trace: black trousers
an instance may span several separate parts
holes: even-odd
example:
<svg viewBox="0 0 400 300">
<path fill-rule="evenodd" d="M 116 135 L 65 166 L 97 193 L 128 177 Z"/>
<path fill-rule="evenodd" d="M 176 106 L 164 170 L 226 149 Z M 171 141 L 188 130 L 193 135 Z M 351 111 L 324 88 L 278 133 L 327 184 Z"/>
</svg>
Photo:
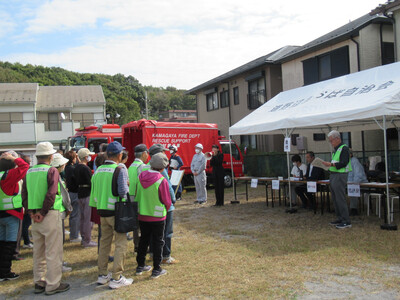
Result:
<svg viewBox="0 0 400 300">
<path fill-rule="evenodd" d="M 314 208 L 314 197 L 313 193 L 308 193 L 307 190 L 307 185 L 301 185 L 295 187 L 296 194 L 299 196 L 302 201 L 304 209 L 305 208 Z"/>
<path fill-rule="evenodd" d="M 154 270 L 161 270 L 162 252 L 164 244 L 164 235 L 165 221 L 155 222 L 149 222 L 139 221 L 141 235 L 139 243 L 138 251 L 136 261 L 137 259 L 138 266 L 145 266 L 145 259 L 150 242 L 152 243 L 153 257 L 153 264 Z"/>
<path fill-rule="evenodd" d="M 214 180 L 215 191 L 216 201 L 216 205 L 218 205 L 220 206 L 224 205 L 224 173 L 220 174 L 216 173 L 218 174 L 214 174 L 213 178 Z"/>
</svg>

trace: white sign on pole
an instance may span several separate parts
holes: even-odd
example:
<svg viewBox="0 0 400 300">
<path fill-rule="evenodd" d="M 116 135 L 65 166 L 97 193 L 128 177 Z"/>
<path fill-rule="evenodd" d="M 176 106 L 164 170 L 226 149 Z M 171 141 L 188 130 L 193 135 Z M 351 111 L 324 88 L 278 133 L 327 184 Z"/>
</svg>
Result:
<svg viewBox="0 0 400 300">
<path fill-rule="evenodd" d="M 184 174 L 184 171 L 182 170 L 172 170 L 171 177 L 170 176 L 170 181 L 173 186 L 177 186 L 180 185 L 182 179 Z"/>
<path fill-rule="evenodd" d="M 251 188 L 257 188 L 258 183 L 258 179 L 252 179 L 251 182 Z"/>
<path fill-rule="evenodd" d="M 284 141 L 284 152 L 289 152 L 291 151 L 290 147 L 291 149 L 291 138 L 285 138 Z"/>
<path fill-rule="evenodd" d="M 279 190 L 279 180 L 272 180 L 272 189 L 275 190 Z"/>
<path fill-rule="evenodd" d="M 349 184 L 347 185 L 348 195 L 350 197 L 360 197 L 360 185 L 358 184 Z"/>
<path fill-rule="evenodd" d="M 317 191 L 317 182 L 315 182 L 309 181 L 311 182 L 307 182 L 307 192 L 310 193 L 316 193 Z"/>
</svg>

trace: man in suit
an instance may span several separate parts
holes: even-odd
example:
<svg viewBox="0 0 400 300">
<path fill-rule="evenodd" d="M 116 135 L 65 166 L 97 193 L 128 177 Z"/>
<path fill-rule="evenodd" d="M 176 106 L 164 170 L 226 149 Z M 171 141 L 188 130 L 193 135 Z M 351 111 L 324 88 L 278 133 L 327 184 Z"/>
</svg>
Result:
<svg viewBox="0 0 400 300">
<path fill-rule="evenodd" d="M 322 168 L 319 168 L 311 165 L 312 162 L 315 158 L 315 154 L 311 151 L 310 151 L 306 153 L 306 160 L 308 164 L 306 174 L 305 173 L 303 179 L 309 181 L 315 181 L 322 180 L 324 177 L 324 172 Z M 303 204 L 303 208 L 315 209 L 314 208 L 314 200 L 313 202 L 314 197 L 313 193 L 308 193 L 307 190 L 307 186 L 305 185 L 300 185 L 295 188 L 296 193 L 300 198 L 301 199 Z"/>
</svg>

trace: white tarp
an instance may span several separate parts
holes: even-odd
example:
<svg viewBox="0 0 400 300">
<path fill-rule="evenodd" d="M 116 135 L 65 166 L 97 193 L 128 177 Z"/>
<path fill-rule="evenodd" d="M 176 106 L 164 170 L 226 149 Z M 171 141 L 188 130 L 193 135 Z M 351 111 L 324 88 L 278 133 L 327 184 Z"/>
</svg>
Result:
<svg viewBox="0 0 400 300">
<path fill-rule="evenodd" d="M 292 128 L 313 129 L 325 127 L 330 124 L 334 124 L 338 126 L 352 126 L 357 124 L 364 130 L 369 129 L 367 124 L 377 124 L 370 118 L 385 116 L 391 116 L 388 121 L 400 120 L 400 62 L 370 69 L 310 85 L 282 92 L 229 128 L 229 135 L 244 135 L 274 133 L 281 133 L 280 129 Z"/>
</svg>

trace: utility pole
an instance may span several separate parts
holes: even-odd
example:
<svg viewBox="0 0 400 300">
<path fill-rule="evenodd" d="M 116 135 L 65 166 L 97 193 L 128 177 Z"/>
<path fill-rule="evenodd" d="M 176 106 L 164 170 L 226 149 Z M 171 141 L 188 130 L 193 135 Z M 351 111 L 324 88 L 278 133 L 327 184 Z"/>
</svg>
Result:
<svg viewBox="0 0 400 300">
<path fill-rule="evenodd" d="M 148 102 L 147 95 L 147 91 L 145 91 L 145 102 L 146 116 L 146 120 L 148 120 Z"/>
</svg>

